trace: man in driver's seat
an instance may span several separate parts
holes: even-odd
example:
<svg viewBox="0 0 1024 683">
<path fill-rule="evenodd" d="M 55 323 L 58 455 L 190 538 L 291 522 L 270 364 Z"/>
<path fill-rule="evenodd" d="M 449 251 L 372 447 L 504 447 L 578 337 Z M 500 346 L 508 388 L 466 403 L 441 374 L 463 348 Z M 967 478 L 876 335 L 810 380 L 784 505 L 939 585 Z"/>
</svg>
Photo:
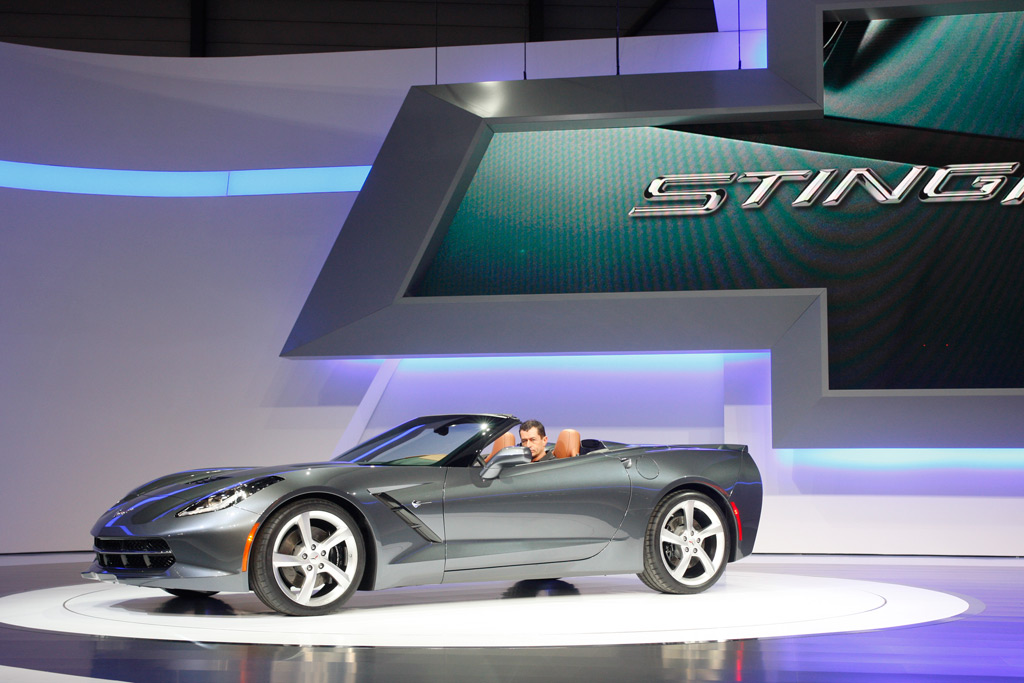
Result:
<svg viewBox="0 0 1024 683">
<path fill-rule="evenodd" d="M 553 453 L 547 451 L 548 438 L 546 434 L 544 426 L 537 420 L 531 419 L 523 422 L 519 427 L 521 445 L 530 449 L 533 462 L 554 458 Z"/>
</svg>

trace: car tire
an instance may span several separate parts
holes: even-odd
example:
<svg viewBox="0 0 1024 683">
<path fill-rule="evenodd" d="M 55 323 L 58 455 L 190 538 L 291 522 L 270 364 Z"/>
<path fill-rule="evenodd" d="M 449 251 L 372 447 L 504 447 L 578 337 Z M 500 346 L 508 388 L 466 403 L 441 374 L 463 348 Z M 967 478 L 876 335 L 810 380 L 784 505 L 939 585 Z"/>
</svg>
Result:
<svg viewBox="0 0 1024 683">
<path fill-rule="evenodd" d="M 273 513 L 261 527 L 254 542 L 252 553 L 251 584 L 255 593 L 264 604 L 280 613 L 296 616 L 312 616 L 332 613 L 341 609 L 360 584 L 366 563 L 365 545 L 359 528 L 353 518 L 338 505 L 325 500 L 309 499 L 290 504 Z"/>
<path fill-rule="evenodd" d="M 683 491 L 665 496 L 654 509 L 646 530 L 643 554 L 643 571 L 637 575 L 648 587 L 664 593 L 689 594 L 702 592 L 717 582 L 724 572 L 729 558 L 730 528 L 720 508 L 706 495 L 693 491 Z"/>
<path fill-rule="evenodd" d="M 173 596 L 178 598 L 189 599 L 200 599 L 216 595 L 219 591 L 207 591 L 187 589 L 165 588 L 163 590 Z"/>
</svg>

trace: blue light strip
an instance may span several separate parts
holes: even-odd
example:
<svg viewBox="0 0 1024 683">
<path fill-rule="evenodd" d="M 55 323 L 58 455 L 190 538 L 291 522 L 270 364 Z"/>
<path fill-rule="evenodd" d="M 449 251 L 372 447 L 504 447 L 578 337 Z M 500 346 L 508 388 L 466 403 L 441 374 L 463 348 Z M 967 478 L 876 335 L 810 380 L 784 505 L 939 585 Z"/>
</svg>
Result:
<svg viewBox="0 0 1024 683">
<path fill-rule="evenodd" d="M 885 449 L 832 448 L 828 449 L 775 449 L 776 456 L 782 464 L 792 467 L 829 469 L 837 470 L 890 471 L 925 470 L 1024 470 L 1024 449 L 1014 448 L 891 448 Z"/>
<path fill-rule="evenodd" d="M 745 362 L 755 360 L 765 361 L 770 357 L 767 351 L 748 352 L 705 352 L 683 353 L 619 354 L 609 355 L 601 354 L 514 356 L 466 356 L 407 358 L 402 359 L 402 370 L 408 372 L 449 374 L 454 373 L 474 373 L 523 369 L 530 372 L 570 372 L 584 374 L 596 372 L 635 373 L 695 372 L 720 370 L 724 362 Z"/>
<path fill-rule="evenodd" d="M 0 187 L 28 190 L 97 195 L 151 197 L 216 197 L 341 192 L 356 192 L 360 190 L 370 170 L 370 166 L 264 169 L 225 171 L 149 171 L 101 169 L 55 166 L 7 161 L 0 161 Z"/>
</svg>

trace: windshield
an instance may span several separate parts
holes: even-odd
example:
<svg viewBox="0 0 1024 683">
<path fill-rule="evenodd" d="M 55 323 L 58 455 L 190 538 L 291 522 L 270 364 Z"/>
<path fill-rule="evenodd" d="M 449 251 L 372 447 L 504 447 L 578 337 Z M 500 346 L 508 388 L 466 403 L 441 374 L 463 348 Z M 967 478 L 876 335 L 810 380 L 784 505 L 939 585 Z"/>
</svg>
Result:
<svg viewBox="0 0 1024 683">
<path fill-rule="evenodd" d="M 475 440 L 485 443 L 492 428 L 491 422 L 482 417 L 457 416 L 414 421 L 399 426 L 336 457 L 335 461 L 364 464 L 407 465 L 429 466 L 437 464 L 445 458 Z"/>
</svg>

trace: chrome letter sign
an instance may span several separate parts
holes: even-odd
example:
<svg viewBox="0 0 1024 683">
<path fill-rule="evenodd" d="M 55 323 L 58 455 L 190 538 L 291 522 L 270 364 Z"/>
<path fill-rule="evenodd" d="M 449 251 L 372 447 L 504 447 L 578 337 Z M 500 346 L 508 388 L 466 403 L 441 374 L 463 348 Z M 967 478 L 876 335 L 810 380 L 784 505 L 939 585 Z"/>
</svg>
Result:
<svg viewBox="0 0 1024 683">
<path fill-rule="evenodd" d="M 811 170 L 759 171 L 738 173 L 703 173 L 659 176 L 653 179 L 642 195 L 653 205 L 633 207 L 628 214 L 633 217 L 697 216 L 713 214 L 728 200 L 728 189 L 719 186 L 732 184 L 735 180 L 758 184 L 741 205 L 743 209 L 760 209 L 769 201 L 783 182 L 807 182 L 791 205 L 797 208 L 813 207 L 829 184 L 837 175 L 837 169 L 823 169 L 815 172 Z M 937 169 L 919 193 L 919 202 L 959 202 L 992 200 L 1019 167 L 1019 162 L 998 163 L 956 164 Z M 841 206 L 855 186 L 861 186 L 878 204 L 901 204 L 927 173 L 927 166 L 914 165 L 892 189 L 872 168 L 854 168 L 849 170 L 819 204 L 829 207 Z M 1000 203 L 1007 206 L 1024 204 L 1024 177 L 1008 191 Z M 969 189 L 959 190 L 944 189 L 950 178 L 963 176 L 974 177 Z"/>
<path fill-rule="evenodd" d="M 674 204 L 670 206 L 635 207 L 630 211 L 629 216 L 664 216 L 701 215 L 713 213 L 726 201 L 726 193 L 724 189 L 687 190 L 675 189 L 680 187 L 726 183 L 732 183 L 737 176 L 733 173 L 711 173 L 662 176 L 655 178 L 644 192 L 644 198 L 655 202 L 678 201 L 693 201 L 697 204 Z"/>
<path fill-rule="evenodd" d="M 983 201 L 991 199 L 1007 179 L 1005 175 L 1014 172 L 1019 164 L 1015 162 L 999 164 L 964 164 L 952 165 L 938 170 L 923 190 L 921 200 L 927 202 L 976 201 Z M 972 185 L 976 190 L 951 191 L 943 192 L 942 187 L 946 180 L 951 176 L 982 174 L 987 172 L 997 173 L 1002 175 L 978 175 Z"/>
</svg>

